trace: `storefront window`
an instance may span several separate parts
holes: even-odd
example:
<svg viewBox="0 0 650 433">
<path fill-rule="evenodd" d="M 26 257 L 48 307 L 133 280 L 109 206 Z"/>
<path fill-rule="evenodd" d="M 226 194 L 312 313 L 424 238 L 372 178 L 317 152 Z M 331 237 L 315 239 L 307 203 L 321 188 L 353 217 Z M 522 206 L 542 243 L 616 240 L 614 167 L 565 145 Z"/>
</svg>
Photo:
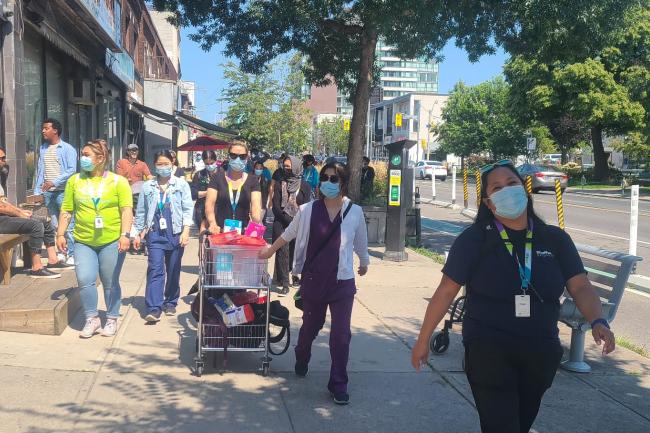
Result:
<svg viewBox="0 0 650 433">
<path fill-rule="evenodd" d="M 47 116 L 58 120 L 64 124 L 65 80 L 65 72 L 62 64 L 52 50 L 51 47 L 46 53 L 46 78 L 47 100 Z"/>
<path fill-rule="evenodd" d="M 32 189 L 35 176 L 35 166 L 38 156 L 38 150 L 41 143 L 41 123 L 44 118 L 43 78 L 42 47 L 42 40 L 37 36 L 26 33 L 24 41 L 24 58 L 23 63 L 25 98 L 25 129 L 26 151 L 27 188 Z"/>
<path fill-rule="evenodd" d="M 123 132 L 121 102 L 105 96 L 101 98 L 101 104 L 99 108 L 100 124 L 102 128 L 101 135 L 107 142 L 111 153 L 112 165 L 121 157 L 122 152 L 121 131 Z"/>
</svg>

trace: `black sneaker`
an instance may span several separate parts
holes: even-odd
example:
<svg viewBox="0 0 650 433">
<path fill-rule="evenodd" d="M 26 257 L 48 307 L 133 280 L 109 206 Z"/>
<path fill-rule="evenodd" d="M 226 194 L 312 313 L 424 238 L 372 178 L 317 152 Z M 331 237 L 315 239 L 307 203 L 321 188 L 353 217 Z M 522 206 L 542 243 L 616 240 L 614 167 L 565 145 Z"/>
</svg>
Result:
<svg viewBox="0 0 650 433">
<path fill-rule="evenodd" d="M 346 392 L 343 392 L 339 393 L 331 393 L 331 395 L 335 404 L 340 405 L 345 405 L 349 404 L 349 394 L 345 393 Z"/>
<path fill-rule="evenodd" d="M 57 272 L 55 271 L 72 270 L 75 268 L 75 265 L 70 265 L 64 262 L 58 262 L 54 264 L 48 264 L 46 268 L 47 270 Z"/>
<path fill-rule="evenodd" d="M 43 279 L 56 279 L 61 277 L 62 276 L 58 273 L 53 272 L 45 268 L 40 269 L 36 271 L 32 270 L 27 271 L 27 275 L 32 278 Z"/>
<path fill-rule="evenodd" d="M 304 377 L 307 375 L 308 371 L 308 364 L 302 362 L 296 361 L 294 369 L 296 375 L 300 377 Z"/>
<path fill-rule="evenodd" d="M 297 287 L 301 286 L 300 285 L 300 278 L 297 276 L 292 276 L 292 286 Z"/>
<path fill-rule="evenodd" d="M 160 310 L 156 310 L 151 312 L 145 317 L 145 321 L 152 323 L 154 323 L 160 321 L 161 313 L 161 311 Z"/>
<path fill-rule="evenodd" d="M 176 315 L 176 307 L 172 305 L 168 305 L 162 308 L 166 316 L 172 316 Z"/>
<path fill-rule="evenodd" d="M 285 296 L 290 293 L 290 289 L 288 285 L 284 285 L 278 292 L 278 295 L 281 296 Z"/>
</svg>

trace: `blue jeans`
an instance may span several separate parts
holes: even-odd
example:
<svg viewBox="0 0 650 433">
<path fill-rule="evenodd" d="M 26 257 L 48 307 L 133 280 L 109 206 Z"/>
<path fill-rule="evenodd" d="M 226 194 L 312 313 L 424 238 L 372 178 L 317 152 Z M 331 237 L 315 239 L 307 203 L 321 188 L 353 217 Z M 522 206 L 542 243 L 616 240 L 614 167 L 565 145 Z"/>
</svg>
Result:
<svg viewBox="0 0 650 433">
<path fill-rule="evenodd" d="M 160 311 L 167 306 L 176 306 L 180 295 L 180 287 L 179 283 L 182 257 L 184 252 L 184 247 L 177 247 L 173 249 L 153 248 L 149 247 L 147 278 L 145 294 L 145 301 L 148 312 Z"/>
<path fill-rule="evenodd" d="M 58 227 L 58 220 L 64 196 L 64 191 L 45 191 L 43 194 L 45 203 L 52 221 L 52 225 L 56 231 Z M 72 218 L 66 232 L 66 237 L 68 250 L 67 255 L 71 257 L 74 255 L 75 243 L 72 233 L 74 226 L 74 218 Z"/>
<path fill-rule="evenodd" d="M 98 313 L 97 309 L 98 297 L 96 282 L 98 274 L 103 286 L 105 303 L 107 310 L 107 318 L 118 318 L 121 305 L 121 288 L 119 282 L 119 277 L 126 253 L 118 253 L 118 240 L 112 243 L 97 247 L 91 246 L 77 242 L 75 253 L 75 267 L 76 275 L 80 289 L 80 297 L 86 318 L 96 317 Z"/>
</svg>

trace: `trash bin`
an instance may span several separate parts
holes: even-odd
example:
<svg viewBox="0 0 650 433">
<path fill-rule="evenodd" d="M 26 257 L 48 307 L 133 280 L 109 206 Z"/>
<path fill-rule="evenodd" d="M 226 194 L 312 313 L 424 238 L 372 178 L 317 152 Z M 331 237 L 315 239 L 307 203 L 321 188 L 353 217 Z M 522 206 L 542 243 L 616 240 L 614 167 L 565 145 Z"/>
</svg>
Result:
<svg viewBox="0 0 650 433">
<path fill-rule="evenodd" d="M 368 243 L 372 245 L 384 245 L 385 241 L 386 219 L 386 207 L 372 206 L 364 206 L 363 210 L 365 217 L 367 226 L 368 238 Z"/>
</svg>

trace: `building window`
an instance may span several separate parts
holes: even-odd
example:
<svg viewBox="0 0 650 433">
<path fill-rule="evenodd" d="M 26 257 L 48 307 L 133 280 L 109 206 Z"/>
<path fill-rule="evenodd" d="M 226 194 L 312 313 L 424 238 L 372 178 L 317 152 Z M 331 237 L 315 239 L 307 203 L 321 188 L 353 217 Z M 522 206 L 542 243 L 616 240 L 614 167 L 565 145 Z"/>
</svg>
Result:
<svg viewBox="0 0 650 433">
<path fill-rule="evenodd" d="M 38 157 L 38 152 L 41 142 L 41 123 L 45 116 L 45 112 L 43 78 L 43 48 L 42 39 L 30 32 L 26 32 L 24 42 L 23 72 L 24 76 L 25 111 L 26 168 L 27 170 L 27 189 L 33 188 L 36 164 Z"/>
<path fill-rule="evenodd" d="M 52 49 L 48 49 L 46 53 L 46 86 L 47 116 L 58 120 L 65 125 L 65 112 L 64 108 L 65 98 L 65 73 L 63 65 Z M 63 130 L 65 138 L 68 134 Z"/>
</svg>

